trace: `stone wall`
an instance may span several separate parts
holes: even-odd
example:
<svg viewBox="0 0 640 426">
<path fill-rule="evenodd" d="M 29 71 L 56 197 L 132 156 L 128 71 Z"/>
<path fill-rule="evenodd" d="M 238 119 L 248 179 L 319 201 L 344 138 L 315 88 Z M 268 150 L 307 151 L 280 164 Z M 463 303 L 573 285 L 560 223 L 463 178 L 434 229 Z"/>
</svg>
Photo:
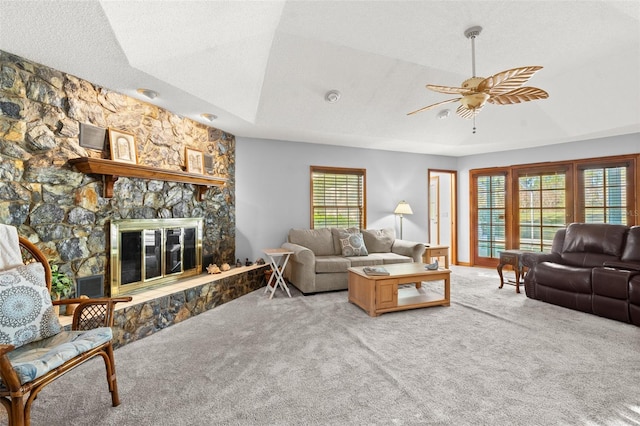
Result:
<svg viewBox="0 0 640 426">
<path fill-rule="evenodd" d="M 259 266 L 255 265 L 248 268 L 242 267 L 240 272 L 223 277 L 208 274 L 209 280 L 205 283 L 186 289 L 178 290 L 171 294 L 140 303 L 115 311 L 113 328 L 114 336 L 114 346 L 119 347 L 150 335 L 176 323 L 181 322 L 215 307 L 260 288 L 266 285 L 265 272 L 270 270 L 268 265 Z"/>
<path fill-rule="evenodd" d="M 108 283 L 108 248 L 109 222 L 114 219 L 131 219 L 204 217 L 203 253 L 205 261 L 235 263 L 235 137 L 224 132 L 70 75 L 32 62 L 0 50 L 0 222 L 16 226 L 67 274 L 80 277 L 102 274 Z M 120 177 L 116 182 L 112 198 L 103 198 L 103 184 L 100 176 L 85 175 L 67 164 L 68 159 L 80 157 L 109 158 L 108 145 L 104 151 L 87 150 L 79 145 L 80 123 L 126 131 L 135 135 L 139 164 L 174 170 L 183 170 L 185 146 L 213 155 L 215 167 L 214 175 L 228 179 L 225 186 L 209 188 L 200 202 L 196 187 L 190 184 Z"/>
</svg>

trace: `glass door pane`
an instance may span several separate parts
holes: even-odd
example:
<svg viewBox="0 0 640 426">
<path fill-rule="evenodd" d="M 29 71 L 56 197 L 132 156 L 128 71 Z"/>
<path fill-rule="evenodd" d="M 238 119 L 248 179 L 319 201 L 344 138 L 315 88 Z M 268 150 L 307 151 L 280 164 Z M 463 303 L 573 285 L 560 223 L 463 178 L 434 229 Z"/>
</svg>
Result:
<svg viewBox="0 0 640 426">
<path fill-rule="evenodd" d="M 553 172 L 551 173 L 530 174 L 518 177 L 518 213 L 519 249 L 526 250 L 550 252 L 554 235 L 559 228 L 565 227 L 566 215 L 566 177 L 564 173 Z"/>
<path fill-rule="evenodd" d="M 506 178 L 504 174 L 492 176 L 479 176 L 476 178 L 477 216 L 477 234 L 476 249 L 477 257 L 482 258 L 499 258 L 499 252 L 504 250 L 506 246 L 506 223 L 505 219 L 506 215 Z"/>
</svg>

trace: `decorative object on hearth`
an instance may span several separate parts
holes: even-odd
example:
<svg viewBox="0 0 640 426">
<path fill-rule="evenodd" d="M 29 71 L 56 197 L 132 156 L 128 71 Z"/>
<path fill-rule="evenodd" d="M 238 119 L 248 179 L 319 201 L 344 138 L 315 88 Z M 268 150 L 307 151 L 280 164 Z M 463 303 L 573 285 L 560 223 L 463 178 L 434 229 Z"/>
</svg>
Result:
<svg viewBox="0 0 640 426">
<path fill-rule="evenodd" d="M 257 259 L 255 263 L 258 265 L 264 265 L 266 263 L 264 259 L 261 257 Z"/>
<path fill-rule="evenodd" d="M 238 258 L 235 265 L 237 267 L 241 267 L 242 265 L 242 264 L 239 258 Z"/>
<path fill-rule="evenodd" d="M 185 147 L 185 170 L 189 173 L 204 174 L 204 155 L 202 151 L 198 150 L 189 147 Z"/>
<path fill-rule="evenodd" d="M 113 129 L 109 128 L 108 131 L 109 142 L 111 154 L 111 159 L 115 161 L 133 164 L 137 164 L 137 152 L 135 142 L 135 138 L 133 134 L 120 130 Z"/>
<path fill-rule="evenodd" d="M 229 264 L 227 263 L 223 263 L 220 268 L 221 270 L 221 271 L 225 272 L 230 270 L 231 268 Z"/>
<path fill-rule="evenodd" d="M 487 102 L 500 105 L 506 105 L 548 98 L 548 93 L 541 89 L 533 87 L 522 87 L 536 72 L 543 68 L 542 66 L 528 66 L 510 69 L 491 76 L 487 78 L 476 77 L 475 60 L 475 40 L 483 29 L 479 26 L 475 26 L 465 30 L 464 35 L 471 40 L 472 50 L 472 78 L 465 80 L 460 87 L 443 86 L 428 84 L 426 88 L 440 93 L 462 95 L 460 97 L 447 100 L 418 109 L 407 114 L 411 115 L 438 107 L 442 105 L 460 101 L 461 105 L 457 108 L 456 113 L 460 116 L 467 119 L 474 119 L 473 133 L 475 133 L 475 117 L 482 109 Z"/>
<path fill-rule="evenodd" d="M 414 214 L 409 204 L 403 200 L 398 203 L 398 204 L 393 213 L 400 216 L 400 239 L 404 238 L 403 237 L 403 215 L 407 214 L 408 215 Z"/>
<path fill-rule="evenodd" d="M 216 274 L 221 273 L 221 271 L 219 267 L 215 264 L 210 264 L 206 269 L 209 274 Z"/>
<path fill-rule="evenodd" d="M 246 258 L 245 262 L 245 266 L 251 266 L 252 264 L 251 260 L 250 262 L 248 258 Z"/>
<path fill-rule="evenodd" d="M 439 266 L 438 259 L 436 259 L 435 262 L 428 264 L 425 265 L 425 269 L 430 270 L 438 270 Z"/>
<path fill-rule="evenodd" d="M 52 300 L 59 300 L 63 297 L 67 297 L 70 295 L 73 288 L 73 282 L 71 278 L 67 275 L 59 270 L 59 266 L 50 262 L 51 276 L 51 291 L 50 291 Z M 59 306 L 54 306 L 54 311 L 59 315 Z"/>
<path fill-rule="evenodd" d="M 67 316 L 72 316 L 74 312 L 79 305 L 79 303 L 73 303 L 71 304 L 67 304 L 66 307 L 64 315 Z M 83 295 L 82 295 L 77 298 L 79 299 L 89 299 L 89 296 Z"/>
</svg>

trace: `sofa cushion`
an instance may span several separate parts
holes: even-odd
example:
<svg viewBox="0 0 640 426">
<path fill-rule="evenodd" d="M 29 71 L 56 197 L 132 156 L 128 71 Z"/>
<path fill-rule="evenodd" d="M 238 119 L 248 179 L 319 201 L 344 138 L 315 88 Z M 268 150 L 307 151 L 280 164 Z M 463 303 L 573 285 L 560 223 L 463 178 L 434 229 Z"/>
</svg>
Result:
<svg viewBox="0 0 640 426">
<path fill-rule="evenodd" d="M 348 268 L 351 267 L 351 263 L 349 259 L 341 256 L 316 256 L 315 271 L 317 273 L 330 273 L 347 272 Z"/>
<path fill-rule="evenodd" d="M 640 226 L 632 226 L 629 230 L 624 250 L 622 256 L 621 260 L 625 262 L 636 262 L 640 263 Z"/>
<path fill-rule="evenodd" d="M 383 260 L 379 257 L 375 255 L 369 255 L 367 256 L 360 256 L 348 257 L 351 263 L 352 267 L 364 266 L 368 266 L 383 265 Z"/>
<path fill-rule="evenodd" d="M 44 268 L 42 264 L 36 262 L 0 272 L 0 343 L 13 345 L 19 347 L 31 342 L 47 338 L 57 334 L 61 331 L 61 326 L 52 306 L 50 294 L 46 286 Z"/>
<path fill-rule="evenodd" d="M 368 256 L 377 259 L 383 264 L 406 263 L 410 263 L 414 260 L 410 257 L 394 253 L 373 253 Z"/>
<path fill-rule="evenodd" d="M 390 253 L 395 239 L 395 230 L 392 228 L 385 228 L 383 229 L 368 229 L 362 230 L 365 245 L 370 253 Z"/>
<path fill-rule="evenodd" d="M 623 225 L 584 223 L 570 223 L 566 229 L 563 250 L 564 253 L 592 253 L 609 255 L 617 257 L 621 257 L 626 235 L 629 228 Z"/>
<path fill-rule="evenodd" d="M 340 254 L 334 250 L 334 247 L 331 230 L 326 228 L 322 228 L 320 229 L 291 229 L 289 232 L 289 242 L 295 244 L 309 248 L 316 256 L 324 256 Z"/>
<path fill-rule="evenodd" d="M 342 256 L 348 257 L 351 256 L 367 256 L 368 252 L 364 242 L 363 237 L 361 233 L 345 233 L 340 233 L 341 252 Z"/>
</svg>

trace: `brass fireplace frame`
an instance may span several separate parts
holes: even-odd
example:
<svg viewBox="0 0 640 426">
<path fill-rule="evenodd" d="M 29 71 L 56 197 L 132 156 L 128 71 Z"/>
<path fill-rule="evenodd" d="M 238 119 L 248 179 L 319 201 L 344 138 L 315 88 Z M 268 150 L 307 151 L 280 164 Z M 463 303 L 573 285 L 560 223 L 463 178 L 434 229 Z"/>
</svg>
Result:
<svg viewBox="0 0 640 426">
<path fill-rule="evenodd" d="M 132 293 L 142 289 L 148 289 L 171 283 L 184 278 L 200 274 L 202 270 L 202 250 L 203 228 L 203 218 L 160 218 L 158 219 L 128 219 L 112 221 L 110 225 L 110 297 Z M 122 272 L 120 258 L 120 253 L 123 248 L 121 238 L 122 232 L 132 232 L 141 231 L 141 237 L 145 235 L 144 230 L 152 231 L 161 229 L 164 241 L 165 230 L 179 228 L 183 231 L 187 228 L 195 228 L 196 232 L 195 241 L 195 268 L 185 270 L 178 274 L 164 274 L 161 278 L 144 279 L 144 274 L 141 281 L 132 283 L 121 284 Z M 141 254 L 141 267 L 144 272 L 146 266 L 146 259 L 143 248 Z M 181 256 L 184 255 L 184 247 L 182 247 Z M 164 260 L 164 252 L 161 256 Z"/>
</svg>

